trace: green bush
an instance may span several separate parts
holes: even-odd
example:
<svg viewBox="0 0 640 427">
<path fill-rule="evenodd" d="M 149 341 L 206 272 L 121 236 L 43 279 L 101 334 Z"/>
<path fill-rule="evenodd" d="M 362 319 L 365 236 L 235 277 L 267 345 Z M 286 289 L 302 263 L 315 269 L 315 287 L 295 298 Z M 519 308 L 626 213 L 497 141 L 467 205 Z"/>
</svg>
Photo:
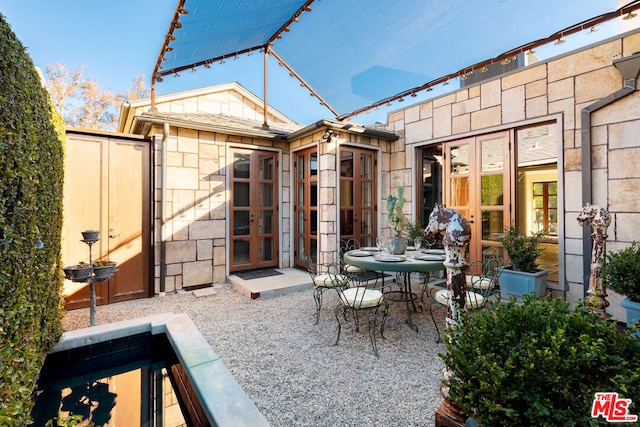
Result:
<svg viewBox="0 0 640 427">
<path fill-rule="evenodd" d="M 473 416 L 481 426 L 584 426 L 606 424 L 603 418 L 590 418 L 595 392 L 618 392 L 621 398 L 632 399 L 630 414 L 638 414 L 640 401 L 640 340 L 634 338 L 628 333 L 618 333 L 615 322 L 600 319 L 582 302 L 574 309 L 560 299 L 537 300 L 525 295 L 521 306 L 513 300 L 508 304 L 499 304 L 474 315 L 462 313 L 462 327 L 448 330 L 447 354 L 439 354 L 454 375 L 450 383 L 450 398 L 465 414 Z"/>
<path fill-rule="evenodd" d="M 631 300 L 636 302 L 640 302 L 640 241 L 634 241 L 631 246 L 616 252 L 609 252 L 605 262 L 601 262 L 601 276 L 606 287 L 618 293 L 627 297 Z"/>
<path fill-rule="evenodd" d="M 25 425 L 29 423 L 33 392 L 46 351 L 57 342 L 61 334 L 61 298 L 60 249 L 62 217 L 63 153 L 62 142 L 64 134 L 61 118 L 53 113 L 53 107 L 31 60 L 0 13 L 0 425 Z M 45 246 L 36 247 L 38 236 Z"/>
<path fill-rule="evenodd" d="M 515 225 L 511 225 L 505 232 L 503 236 L 499 241 L 507 252 L 512 266 L 514 270 L 526 272 L 537 272 L 537 260 L 543 251 L 540 245 L 543 232 L 539 232 L 530 236 L 525 235 L 520 233 Z"/>
</svg>

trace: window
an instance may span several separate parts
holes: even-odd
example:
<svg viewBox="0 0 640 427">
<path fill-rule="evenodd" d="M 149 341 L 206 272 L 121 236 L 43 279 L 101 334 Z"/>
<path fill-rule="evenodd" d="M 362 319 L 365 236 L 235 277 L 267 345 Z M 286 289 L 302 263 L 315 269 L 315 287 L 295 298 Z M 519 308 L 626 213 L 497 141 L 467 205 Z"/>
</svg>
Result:
<svg viewBox="0 0 640 427">
<path fill-rule="evenodd" d="M 543 231 L 546 236 L 558 236 L 558 214 L 557 210 L 558 204 L 557 185 L 557 181 L 549 182 L 533 182 L 533 219 L 534 229 L 536 232 Z"/>
</svg>

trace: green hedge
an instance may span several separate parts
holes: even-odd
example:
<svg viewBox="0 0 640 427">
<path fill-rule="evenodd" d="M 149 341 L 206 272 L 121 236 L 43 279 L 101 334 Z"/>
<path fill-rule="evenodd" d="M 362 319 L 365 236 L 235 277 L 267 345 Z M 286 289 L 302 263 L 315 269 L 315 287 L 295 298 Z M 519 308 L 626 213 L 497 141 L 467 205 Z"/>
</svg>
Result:
<svg viewBox="0 0 640 427">
<path fill-rule="evenodd" d="M 30 420 L 34 388 L 46 351 L 59 340 L 62 331 L 61 324 L 62 304 L 60 294 L 62 282 L 60 271 L 60 249 L 62 220 L 63 152 L 64 129 L 61 118 L 54 112 L 52 105 L 30 58 L 1 13 L 0 15 L 0 425 L 26 425 Z M 39 249 L 35 245 L 38 236 L 45 245 Z"/>
</svg>

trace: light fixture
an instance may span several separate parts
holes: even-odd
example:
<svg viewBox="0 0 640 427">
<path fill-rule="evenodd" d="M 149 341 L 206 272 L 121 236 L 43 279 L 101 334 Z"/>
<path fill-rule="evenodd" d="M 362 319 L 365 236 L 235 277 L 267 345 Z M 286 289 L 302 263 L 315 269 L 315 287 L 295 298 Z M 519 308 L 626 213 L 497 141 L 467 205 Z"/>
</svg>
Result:
<svg viewBox="0 0 640 427">
<path fill-rule="evenodd" d="M 178 29 L 182 28 L 182 24 L 179 21 L 175 20 L 177 21 L 172 21 L 172 26 L 177 29 Z"/>
<path fill-rule="evenodd" d="M 468 78 L 467 74 L 463 74 L 461 75 L 460 76 L 460 80 L 464 81 L 465 80 Z"/>
<path fill-rule="evenodd" d="M 414 92 L 412 92 L 411 95 L 413 97 L 417 97 L 417 94 Z"/>
<path fill-rule="evenodd" d="M 252 50 L 248 51 L 247 56 L 252 56 L 252 51 L 250 51 Z"/>
<path fill-rule="evenodd" d="M 286 27 L 282 30 L 285 32 L 290 32 L 290 29 L 287 27 Z"/>
<path fill-rule="evenodd" d="M 595 25 L 591 27 L 589 33 L 593 33 L 599 30 L 597 28 Z"/>
<path fill-rule="evenodd" d="M 282 39 L 282 37 L 279 33 L 276 37 L 276 39 Z"/>
<path fill-rule="evenodd" d="M 483 66 L 479 71 L 482 73 L 484 73 L 488 71 L 488 68 L 485 66 Z"/>
<path fill-rule="evenodd" d="M 238 54 L 236 53 L 234 57 L 234 60 L 238 60 Z"/>
<path fill-rule="evenodd" d="M 173 48 L 170 46 L 166 46 L 165 51 L 165 52 L 169 52 L 173 51 Z"/>
<path fill-rule="evenodd" d="M 340 132 L 332 130 L 333 129 L 327 129 L 323 135 L 322 138 L 322 140 L 328 143 L 332 141 L 332 138 L 336 138 L 340 136 Z"/>
<path fill-rule="evenodd" d="M 178 11 L 179 14 L 185 14 L 185 15 L 189 13 L 188 10 L 187 10 L 183 8 L 179 8 Z"/>
<path fill-rule="evenodd" d="M 176 71 L 175 73 L 174 71 L 174 76 L 175 78 L 179 77 L 179 73 Z"/>
<path fill-rule="evenodd" d="M 508 58 L 504 58 L 501 62 L 502 65 L 508 65 L 511 61 L 511 59 L 507 57 Z"/>
<path fill-rule="evenodd" d="M 442 83 L 444 86 L 449 85 L 449 83 L 448 79 L 446 80 Z"/>
<path fill-rule="evenodd" d="M 425 90 L 430 91 L 432 91 L 434 89 L 430 86 Z"/>
<path fill-rule="evenodd" d="M 209 62 L 205 62 L 204 65 L 205 68 L 210 69 L 211 67 L 210 63 Z"/>
<path fill-rule="evenodd" d="M 160 64 L 159 63 L 157 67 L 159 70 L 165 68 Z"/>
<path fill-rule="evenodd" d="M 629 20 L 634 18 L 638 15 L 637 14 L 633 12 L 628 12 L 623 18 L 623 20 Z"/>
<path fill-rule="evenodd" d="M 220 64 L 224 64 L 225 63 L 224 58 L 220 60 Z"/>
<path fill-rule="evenodd" d="M 170 41 L 174 41 L 176 40 L 175 36 L 174 36 L 171 34 L 170 33 L 167 37 L 167 40 Z"/>
<path fill-rule="evenodd" d="M 532 49 L 530 49 L 526 51 L 526 55 L 532 55 L 536 52 Z"/>
<path fill-rule="evenodd" d="M 194 73 L 197 71 L 196 67 L 194 66 L 192 66 L 191 72 Z"/>
<path fill-rule="evenodd" d="M 163 79 L 160 75 L 156 75 L 155 77 L 155 81 L 160 82 L 164 81 L 163 80 Z"/>
<path fill-rule="evenodd" d="M 404 98 L 400 98 L 399 100 L 398 98 L 398 102 L 404 102 Z"/>
<path fill-rule="evenodd" d="M 306 12 L 310 12 L 312 11 L 311 7 L 307 6 L 308 7 L 305 7 L 304 11 Z"/>
<path fill-rule="evenodd" d="M 561 37 L 557 39 L 554 43 L 554 45 L 559 45 L 564 43 L 565 41 L 565 40 L 561 35 Z"/>
</svg>

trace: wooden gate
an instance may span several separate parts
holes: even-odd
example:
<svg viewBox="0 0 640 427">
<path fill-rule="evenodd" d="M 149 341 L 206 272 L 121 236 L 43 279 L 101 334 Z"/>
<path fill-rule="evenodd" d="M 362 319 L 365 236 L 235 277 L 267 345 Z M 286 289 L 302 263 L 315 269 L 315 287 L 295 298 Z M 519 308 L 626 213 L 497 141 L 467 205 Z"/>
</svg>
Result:
<svg viewBox="0 0 640 427">
<path fill-rule="evenodd" d="M 64 265 L 72 265 L 81 261 L 88 262 L 89 251 L 87 245 L 82 242 L 81 231 L 91 229 L 100 230 L 100 240 L 92 246 L 93 261 L 107 259 L 117 262 L 118 271 L 110 280 L 96 284 L 97 304 L 105 304 L 151 296 L 150 270 L 151 244 L 151 139 L 114 133 L 67 130 L 64 199 L 64 219 L 62 245 L 62 257 Z M 89 286 L 85 283 L 77 283 L 66 280 L 63 292 L 67 309 L 89 307 Z"/>
</svg>

